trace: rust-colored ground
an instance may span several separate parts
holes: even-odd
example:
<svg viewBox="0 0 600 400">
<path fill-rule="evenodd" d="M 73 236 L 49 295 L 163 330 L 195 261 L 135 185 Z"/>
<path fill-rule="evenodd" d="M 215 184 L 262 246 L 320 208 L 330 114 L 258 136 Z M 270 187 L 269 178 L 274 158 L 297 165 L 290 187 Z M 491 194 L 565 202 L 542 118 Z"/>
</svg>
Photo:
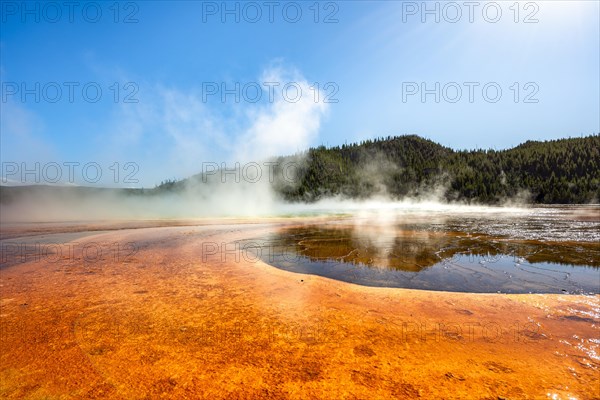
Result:
<svg viewBox="0 0 600 400">
<path fill-rule="evenodd" d="M 255 260 L 232 244 L 234 240 L 262 235 L 282 224 L 293 224 L 293 220 L 266 220 L 259 224 L 228 220 L 184 223 L 169 227 L 167 223 L 112 226 L 103 223 L 97 229 L 121 229 L 79 239 L 72 255 L 64 251 L 60 260 L 49 257 L 26 260 L 0 271 L 1 314 L 0 369 L 0 398 L 55 399 L 104 398 L 117 399 L 227 399 L 277 398 L 336 399 L 443 398 L 447 399 L 600 398 L 600 296 L 464 294 L 364 287 L 280 270 Z M 102 258 L 94 262 L 95 252 L 83 259 L 81 248 L 85 243 L 101 246 Z M 44 233 L 93 229 L 93 227 L 51 226 Z M 27 233 L 12 227 L 3 233 L 11 238 Z M 135 251 L 125 244 L 134 243 Z"/>
</svg>

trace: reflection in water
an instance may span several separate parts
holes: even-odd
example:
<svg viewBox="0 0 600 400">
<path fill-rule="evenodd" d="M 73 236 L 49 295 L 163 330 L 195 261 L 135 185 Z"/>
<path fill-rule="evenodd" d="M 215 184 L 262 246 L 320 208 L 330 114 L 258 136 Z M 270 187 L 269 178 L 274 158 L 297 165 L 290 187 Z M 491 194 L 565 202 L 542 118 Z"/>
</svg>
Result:
<svg viewBox="0 0 600 400">
<path fill-rule="evenodd" d="M 305 225 L 284 229 L 262 241 L 246 241 L 240 244 L 268 263 L 280 268 L 297 272 L 313 274 L 364 285 L 469 292 L 540 293 L 600 293 L 600 246 L 595 242 L 577 240 L 583 233 L 598 229 L 597 222 L 584 221 L 568 230 L 546 230 L 546 241 L 540 240 L 544 231 L 540 228 L 551 223 L 537 214 L 528 219 L 520 217 L 518 221 L 509 219 L 457 218 L 438 219 L 432 218 L 407 218 L 393 224 L 381 224 L 369 218 L 318 225 Z M 507 235 L 515 226 L 519 228 L 519 235 Z M 555 221 L 554 225 L 560 225 L 560 221 Z M 498 233 L 492 236 L 492 229 Z"/>
</svg>

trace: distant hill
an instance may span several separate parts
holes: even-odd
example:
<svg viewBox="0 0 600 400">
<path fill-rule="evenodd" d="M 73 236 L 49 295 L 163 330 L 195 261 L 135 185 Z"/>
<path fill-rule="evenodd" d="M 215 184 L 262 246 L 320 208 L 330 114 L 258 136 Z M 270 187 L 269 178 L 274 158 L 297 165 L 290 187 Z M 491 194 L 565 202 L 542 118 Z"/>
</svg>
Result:
<svg viewBox="0 0 600 400">
<path fill-rule="evenodd" d="M 494 204 L 515 197 L 535 203 L 560 204 L 597 203 L 600 199 L 600 135 L 539 142 L 529 141 L 508 150 L 454 150 L 415 135 L 365 140 L 360 143 L 327 148 L 322 146 L 297 154 L 273 159 L 278 166 L 295 163 L 293 179 L 283 180 L 281 172 L 276 166 L 273 188 L 282 199 L 291 202 L 312 202 L 331 196 L 359 199 L 380 195 L 392 198 L 435 196 L 450 201 L 462 201 L 473 203 Z M 76 187 L 38 186 L 0 186 L 0 203 L 6 204 L 17 201 L 23 196 L 40 196 L 53 195 L 66 198 L 75 193 L 80 197 L 94 197 L 102 194 L 151 197 L 168 193 L 175 194 L 191 186 L 198 188 L 213 184 L 207 176 L 199 174 L 181 181 L 166 181 L 152 189 L 111 189 Z"/>
<path fill-rule="evenodd" d="M 573 138 L 540 142 L 529 141 L 514 148 L 500 151 L 486 150 L 456 151 L 420 137 L 413 135 L 370 140 L 355 144 L 328 148 L 320 147 L 312 149 L 305 153 L 305 162 L 299 172 L 299 184 L 278 187 L 279 191 L 285 199 L 311 201 L 330 195 L 339 195 L 355 198 L 365 198 L 377 193 L 386 194 L 394 198 L 401 198 L 405 196 L 422 196 L 434 192 L 448 200 L 457 200 L 484 203 L 496 203 L 511 197 L 524 195 L 534 203 L 586 203 L 600 200 L 600 135 L 594 135 L 582 138 Z"/>
</svg>

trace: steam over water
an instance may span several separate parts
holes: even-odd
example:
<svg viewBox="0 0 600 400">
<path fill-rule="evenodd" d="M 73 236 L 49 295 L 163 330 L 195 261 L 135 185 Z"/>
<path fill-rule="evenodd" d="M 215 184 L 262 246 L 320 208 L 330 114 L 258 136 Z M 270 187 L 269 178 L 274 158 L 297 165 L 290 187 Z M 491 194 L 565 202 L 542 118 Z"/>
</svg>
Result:
<svg viewBox="0 0 600 400">
<path fill-rule="evenodd" d="M 272 199 L 261 208 L 238 209 L 237 214 L 230 210 L 224 215 L 252 217 L 296 217 L 281 228 L 266 236 L 246 238 L 238 243 L 241 250 L 274 266 L 291 271 L 313 274 L 363 285 L 464 292 L 541 293 L 600 293 L 600 206 L 562 206 L 526 207 L 510 205 L 499 207 L 450 204 L 433 201 L 371 201 L 359 202 L 331 199 L 312 204 L 286 204 Z M 211 216 L 197 213 L 198 209 L 189 208 L 172 206 L 180 215 L 189 218 Z M 304 217 L 324 216 L 322 224 L 304 223 Z M 168 224 L 157 208 L 155 216 Z M 4 259 L 0 266 L 5 267 L 12 264 Z M 76 230 L 85 234 L 85 228 Z"/>
<path fill-rule="evenodd" d="M 419 208 L 373 209 L 353 212 L 352 216 L 321 224 L 302 225 L 282 229 L 268 237 L 242 241 L 241 247 L 277 267 L 291 271 L 314 274 L 363 285 L 469 292 L 538 293 L 600 293 L 600 223 L 597 207 L 550 207 L 526 209 L 510 209 L 479 207 L 461 207 L 453 208 L 431 205 Z"/>
</svg>

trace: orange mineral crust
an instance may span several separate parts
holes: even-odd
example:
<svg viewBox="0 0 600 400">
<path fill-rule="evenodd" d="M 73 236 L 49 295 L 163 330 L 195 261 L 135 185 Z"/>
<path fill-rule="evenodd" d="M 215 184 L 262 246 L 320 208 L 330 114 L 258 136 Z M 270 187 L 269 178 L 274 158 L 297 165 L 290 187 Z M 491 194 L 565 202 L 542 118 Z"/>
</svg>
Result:
<svg viewBox="0 0 600 400">
<path fill-rule="evenodd" d="M 367 287 L 281 270 L 239 251 L 235 241 L 261 236 L 300 221 L 289 219 L 190 221 L 185 223 L 105 224 L 78 226 L 49 226 L 43 233 L 99 231 L 73 240 L 72 251 L 39 258 L 31 255 L 0 270 L 1 298 L 0 397 L 10 399 L 171 399 L 436 399 L 541 399 L 600 399 L 600 296 L 528 294 L 516 295 L 458 293 Z M 10 236 L 16 244 L 27 230 L 12 227 Z"/>
</svg>

